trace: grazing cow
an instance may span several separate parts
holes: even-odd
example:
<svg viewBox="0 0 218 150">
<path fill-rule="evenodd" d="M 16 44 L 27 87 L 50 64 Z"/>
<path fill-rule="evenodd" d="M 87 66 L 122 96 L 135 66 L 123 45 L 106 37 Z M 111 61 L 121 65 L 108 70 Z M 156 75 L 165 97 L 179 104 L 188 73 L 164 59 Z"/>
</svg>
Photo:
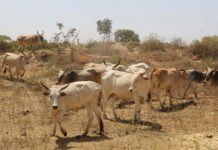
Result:
<svg viewBox="0 0 218 150">
<path fill-rule="evenodd" d="M 105 105 L 108 101 L 109 100 L 111 104 L 112 111 L 115 118 L 115 119 L 119 119 L 118 118 L 115 112 L 114 105 L 114 99 L 117 98 L 121 99 L 123 101 L 128 101 L 134 99 L 133 94 L 129 91 L 129 87 L 130 87 L 132 82 L 138 74 L 137 73 L 133 74 L 134 73 L 128 73 L 115 70 L 110 70 L 104 73 L 103 73 L 101 85 L 102 85 L 102 95 L 103 99 L 102 104 L 102 108 L 104 115 L 105 118 L 107 118 L 105 110 Z M 140 98 L 141 99 L 135 99 L 136 100 L 135 104 L 135 112 L 134 119 L 135 121 L 139 121 L 140 119 L 140 108 L 139 104 L 144 102 L 144 99 Z M 150 90 L 145 90 L 144 93 L 146 95 L 150 95 L 148 94 Z M 147 86 L 148 83 L 147 82 L 145 86 Z"/>
<path fill-rule="evenodd" d="M 84 106 L 87 110 L 88 122 L 87 126 L 83 135 L 87 134 L 90 127 L 94 118 L 93 113 L 96 115 L 99 124 L 100 134 L 102 134 L 104 130 L 103 127 L 103 123 L 101 118 L 100 113 L 97 107 L 98 99 L 100 98 L 101 94 L 101 86 L 98 84 L 92 81 L 80 81 L 72 83 L 66 85 L 58 86 L 53 86 L 49 88 L 41 82 L 42 86 L 47 90 L 44 93 L 45 96 L 49 96 L 49 100 L 51 104 L 51 112 L 54 117 L 54 127 L 52 136 L 56 135 L 56 128 L 58 122 L 61 131 L 64 136 L 68 135 L 67 134 L 66 130 L 63 128 L 61 123 L 63 116 L 67 110 L 73 110 L 77 112 Z"/>
<path fill-rule="evenodd" d="M 218 86 L 218 73 L 217 69 L 213 69 L 209 67 L 207 67 L 206 77 L 203 83 L 204 86 L 208 81 L 211 81 L 211 85 L 216 86 Z"/>
<path fill-rule="evenodd" d="M 18 36 L 17 40 L 18 46 L 18 51 L 23 53 L 25 47 L 27 46 L 31 46 L 32 49 L 32 46 L 35 46 L 43 42 L 43 36 L 44 32 L 41 33 L 43 34 L 39 34 L 37 30 L 37 35 L 22 35 Z"/>
<path fill-rule="evenodd" d="M 193 85 L 192 86 L 193 82 L 198 83 L 204 82 L 203 81 L 205 77 L 205 74 L 201 72 L 197 71 L 193 69 L 189 69 L 191 70 L 186 70 L 186 74 L 187 86 L 184 93 L 183 97 L 184 99 L 187 92 L 190 87 L 192 88 L 196 99 L 197 97 L 198 99 L 197 93 Z"/>
<path fill-rule="evenodd" d="M 28 62 L 31 56 L 32 55 L 18 54 L 19 55 L 12 53 L 8 53 L 8 52 L 4 54 L 1 67 L 0 69 L 0 73 L 1 73 L 4 66 L 5 68 L 7 64 L 8 65 L 10 74 L 11 76 L 11 78 L 13 78 L 12 71 L 11 73 L 11 68 L 16 68 L 17 77 L 18 79 L 18 74 L 20 74 L 19 70 L 20 71 L 21 70 L 24 72 L 21 74 L 21 78 L 23 76 L 25 72 L 25 67 L 24 69 L 25 64 L 30 63 Z M 6 71 L 7 70 L 3 71 L 6 72 Z"/>
<path fill-rule="evenodd" d="M 68 73 L 67 72 L 68 69 L 67 69 L 64 71 L 60 70 L 58 77 L 58 80 L 56 84 L 58 85 L 59 84 L 61 85 L 77 81 L 93 81 L 97 83 L 100 83 L 100 74 L 96 69 L 92 68 L 88 69 L 82 70 L 74 70 Z"/>
<path fill-rule="evenodd" d="M 161 107 L 164 107 L 163 103 L 161 101 L 160 96 L 161 90 L 165 90 L 166 93 L 170 93 L 169 94 L 170 105 L 172 106 L 171 95 L 171 89 L 176 86 L 178 86 L 181 81 L 186 81 L 186 74 L 185 70 L 182 69 L 178 70 L 174 69 L 176 68 L 168 69 L 156 68 L 152 70 L 151 75 L 151 86 L 152 92 L 155 88 L 157 90 L 159 103 L 160 103 Z"/>
</svg>

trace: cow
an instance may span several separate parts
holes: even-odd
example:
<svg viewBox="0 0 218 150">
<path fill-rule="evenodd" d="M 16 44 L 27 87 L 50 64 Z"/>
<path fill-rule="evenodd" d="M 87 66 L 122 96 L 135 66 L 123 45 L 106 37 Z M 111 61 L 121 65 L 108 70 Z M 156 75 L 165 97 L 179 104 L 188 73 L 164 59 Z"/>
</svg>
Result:
<svg viewBox="0 0 218 150">
<path fill-rule="evenodd" d="M 205 73 L 200 72 L 193 69 L 187 69 L 189 70 L 185 70 L 186 74 L 187 86 L 185 89 L 185 91 L 183 95 L 183 98 L 185 98 L 187 92 L 190 87 L 192 88 L 195 96 L 195 98 L 199 99 L 198 98 L 197 93 L 193 85 L 193 83 L 199 83 L 203 82 L 203 81 L 205 77 Z"/>
<path fill-rule="evenodd" d="M 23 53 L 25 47 L 27 46 L 31 46 L 31 50 L 33 45 L 34 46 L 38 45 L 43 42 L 44 38 L 43 37 L 44 32 L 42 30 L 42 34 L 39 34 L 37 30 L 37 34 L 35 35 L 22 35 L 18 36 L 17 40 L 16 40 L 18 44 L 18 51 L 22 53 Z"/>
<path fill-rule="evenodd" d="M 125 71 L 126 69 L 126 67 L 122 65 L 120 65 L 121 58 L 120 60 L 119 58 L 119 62 L 118 60 L 117 64 L 106 63 L 105 59 L 103 59 L 103 63 L 99 64 L 93 63 L 88 63 L 85 65 L 84 65 L 83 69 L 88 69 L 93 68 L 99 71 L 101 74 L 106 71 L 110 70 L 114 70 Z"/>
<path fill-rule="evenodd" d="M 148 71 L 148 74 L 151 70 L 151 67 L 145 63 L 142 62 L 142 63 L 133 64 L 127 67 L 127 70 L 126 68 L 125 72 L 134 73 L 141 71 L 139 72 L 143 71 L 141 70 Z"/>
<path fill-rule="evenodd" d="M 161 101 L 160 96 L 162 89 L 163 91 L 169 94 L 169 98 L 170 104 L 172 107 L 171 93 L 171 89 L 179 85 L 183 80 L 185 83 L 186 79 L 186 74 L 185 70 L 182 69 L 178 70 L 174 68 L 168 69 L 158 68 L 154 68 L 156 69 L 153 69 L 150 76 L 151 84 L 151 89 L 152 91 L 156 89 L 158 94 L 158 99 L 160 104 L 163 109 L 164 106 L 162 102 Z M 164 102 L 165 104 L 165 101 Z"/>
<path fill-rule="evenodd" d="M 116 120 L 118 120 L 114 107 L 114 102 L 115 98 L 118 98 L 122 100 L 123 101 L 128 101 L 134 99 L 133 94 L 129 91 L 129 87 L 130 87 L 132 82 L 137 74 L 138 73 L 128 73 L 115 70 L 110 70 L 104 73 L 103 73 L 101 82 L 102 88 L 102 98 L 103 96 L 102 103 L 102 109 L 105 120 L 107 118 L 105 110 L 105 106 L 108 101 L 112 104 L 109 106 L 111 106 L 113 114 Z M 135 99 L 136 100 L 135 105 L 136 103 L 135 108 L 134 121 L 140 121 L 140 108 L 139 104 L 144 102 L 144 99 Z M 149 91 L 151 90 L 145 90 L 145 95 L 149 95 Z M 148 84 L 146 81 L 146 85 Z"/>
<path fill-rule="evenodd" d="M 17 54 L 19 55 L 16 54 L 7 52 L 7 53 L 4 54 L 2 62 L 0 69 L 0 73 L 1 73 L 4 66 L 5 68 L 7 64 L 8 66 L 11 77 L 12 78 L 13 78 L 12 71 L 11 73 L 11 68 L 15 68 L 16 69 L 17 77 L 17 79 L 19 74 L 20 74 L 19 70 L 20 72 L 22 69 L 23 73 L 20 75 L 21 77 L 25 74 L 25 70 L 24 66 L 29 63 L 29 60 L 31 56 L 30 54 L 26 55 L 24 53 L 22 54 Z M 6 67 L 5 70 L 4 72 L 6 72 Z"/>
<path fill-rule="evenodd" d="M 73 70 L 69 72 L 67 72 L 68 69 L 64 70 L 66 71 L 60 70 L 58 76 L 58 80 L 56 84 L 58 85 L 62 85 L 68 83 L 69 83 L 77 81 L 93 81 L 97 83 L 100 83 L 100 74 L 96 69 L 93 68 L 82 70 Z"/>
<path fill-rule="evenodd" d="M 218 73 L 217 69 L 213 69 L 208 66 L 207 69 L 206 76 L 204 81 L 202 85 L 204 85 L 202 86 L 207 85 L 205 84 L 209 81 L 211 81 L 211 85 L 216 86 L 218 86 Z"/>
<path fill-rule="evenodd" d="M 94 118 L 93 113 L 94 113 L 97 118 L 99 125 L 100 133 L 101 135 L 104 131 L 103 123 L 101 117 L 100 113 L 97 107 L 97 105 L 98 101 L 101 96 L 101 86 L 98 84 L 92 81 L 77 81 L 79 82 L 75 82 L 64 85 L 58 86 L 53 86 L 49 88 L 44 84 L 41 81 L 41 85 L 47 90 L 43 93 L 45 96 L 49 96 L 49 100 L 51 105 L 51 112 L 54 118 L 54 125 L 53 132 L 52 136 L 55 136 L 57 123 L 59 124 L 60 128 L 61 131 L 64 136 L 67 136 L 67 132 L 62 126 L 61 122 L 66 111 L 69 110 L 73 110 L 77 112 L 83 107 L 85 107 L 87 111 L 88 121 L 87 126 L 84 133 L 82 134 L 83 136 L 87 134 L 90 127 Z"/>
</svg>

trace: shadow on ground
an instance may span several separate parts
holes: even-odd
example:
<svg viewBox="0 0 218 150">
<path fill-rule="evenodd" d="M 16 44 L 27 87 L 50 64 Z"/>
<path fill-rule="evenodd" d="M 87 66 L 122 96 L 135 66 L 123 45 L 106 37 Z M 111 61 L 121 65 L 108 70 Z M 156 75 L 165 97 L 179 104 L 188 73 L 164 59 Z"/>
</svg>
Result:
<svg viewBox="0 0 218 150">
<path fill-rule="evenodd" d="M 37 82 L 33 82 L 18 78 L 12 78 L 4 76 L 1 77 L 1 78 L 9 81 L 12 82 L 24 83 L 25 85 L 31 88 L 34 88 L 32 87 L 36 88 L 40 88 L 40 84 Z"/>
<path fill-rule="evenodd" d="M 197 106 L 197 104 L 193 101 L 188 101 L 190 102 L 180 103 L 172 106 L 166 107 L 164 107 L 158 110 L 161 112 L 174 112 L 182 110 L 191 105 Z"/>
<path fill-rule="evenodd" d="M 58 149 L 67 150 L 67 149 L 76 148 L 74 147 L 68 146 L 69 143 L 74 142 L 95 142 L 107 140 L 108 140 L 112 139 L 110 138 L 105 135 L 100 135 L 102 136 L 82 136 L 78 138 L 78 136 L 72 137 L 63 137 L 57 136 L 56 144 L 58 145 Z"/>
<path fill-rule="evenodd" d="M 134 122 L 134 120 L 130 120 L 120 119 L 116 120 L 108 119 L 110 121 L 124 123 L 125 124 L 136 125 L 136 124 L 150 127 L 148 130 L 160 131 L 162 129 L 162 125 L 158 124 L 159 123 L 154 123 L 147 121 Z"/>
</svg>

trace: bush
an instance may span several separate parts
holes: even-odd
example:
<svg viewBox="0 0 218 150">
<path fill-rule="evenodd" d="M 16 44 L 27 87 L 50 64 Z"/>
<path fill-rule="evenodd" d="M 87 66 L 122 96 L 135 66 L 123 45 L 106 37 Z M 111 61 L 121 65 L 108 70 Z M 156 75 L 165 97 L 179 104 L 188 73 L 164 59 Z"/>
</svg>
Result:
<svg viewBox="0 0 218 150">
<path fill-rule="evenodd" d="M 165 42 L 164 44 L 163 40 L 161 40 L 159 36 L 155 34 L 149 34 L 151 35 L 147 38 L 148 39 L 144 41 L 141 45 L 141 49 L 144 51 L 164 51 L 165 49 Z"/>
<path fill-rule="evenodd" d="M 12 41 L 10 37 L 4 35 L 0 35 L 0 52 L 4 52 L 2 53 L 8 52 L 12 52 L 16 50 L 17 49 L 17 45 L 15 41 Z"/>
<path fill-rule="evenodd" d="M 210 58 L 214 58 L 212 59 L 218 58 L 218 36 L 205 36 L 201 41 L 197 40 L 193 41 L 190 45 L 189 48 L 190 52 L 194 55 L 198 55 L 204 58 L 208 57 Z"/>
<path fill-rule="evenodd" d="M 170 46 L 171 44 L 172 48 L 177 49 L 184 49 L 188 46 L 187 45 L 184 40 L 181 39 L 183 38 L 177 37 L 176 37 L 172 39 L 170 43 Z"/>
</svg>

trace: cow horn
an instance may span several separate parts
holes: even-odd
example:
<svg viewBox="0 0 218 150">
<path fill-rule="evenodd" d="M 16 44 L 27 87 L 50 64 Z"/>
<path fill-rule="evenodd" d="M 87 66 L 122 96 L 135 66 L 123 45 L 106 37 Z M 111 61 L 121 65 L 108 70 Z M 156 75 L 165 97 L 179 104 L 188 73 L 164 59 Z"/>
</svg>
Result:
<svg viewBox="0 0 218 150">
<path fill-rule="evenodd" d="M 38 30 L 37 31 L 37 35 L 39 35 Z"/>
<path fill-rule="evenodd" d="M 44 35 L 44 31 L 42 29 L 42 34 L 40 35 Z"/>
<path fill-rule="evenodd" d="M 69 82 L 68 84 L 60 89 L 60 91 L 64 90 L 65 89 L 69 86 Z"/>
<path fill-rule="evenodd" d="M 107 65 L 104 57 L 103 62 L 106 67 L 107 67 Z"/>
<path fill-rule="evenodd" d="M 208 65 L 207 68 L 208 70 L 212 70 L 211 69 Z"/>
<path fill-rule="evenodd" d="M 43 87 L 47 90 L 49 90 L 49 88 L 44 84 L 42 83 L 44 82 L 40 82 Z"/>
<path fill-rule="evenodd" d="M 114 67 L 113 65 L 113 69 L 114 69 L 119 65 L 120 65 L 121 60 L 120 58 L 118 62 Z"/>
<path fill-rule="evenodd" d="M 139 74 L 142 76 L 148 72 L 148 68 L 146 68 L 147 69 L 143 72 Z"/>
</svg>

